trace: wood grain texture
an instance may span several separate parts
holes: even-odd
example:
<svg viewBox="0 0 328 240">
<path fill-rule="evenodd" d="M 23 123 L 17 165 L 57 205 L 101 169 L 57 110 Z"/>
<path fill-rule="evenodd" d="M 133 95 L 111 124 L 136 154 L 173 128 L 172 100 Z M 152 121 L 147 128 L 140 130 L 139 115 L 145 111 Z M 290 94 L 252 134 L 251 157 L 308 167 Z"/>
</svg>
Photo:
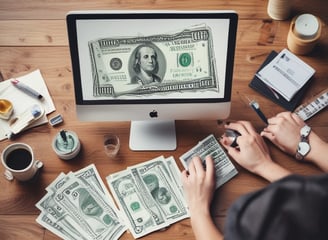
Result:
<svg viewBox="0 0 328 240">
<path fill-rule="evenodd" d="M 35 216 L 31 215 L 20 215 L 22 216 L 14 215 L 0 215 L 0 220 L 1 224 L 0 225 L 1 239 L 8 240 L 25 239 L 42 240 L 44 236 L 44 232 L 42 228 L 36 224 L 35 223 Z"/>
<path fill-rule="evenodd" d="M 59 239 L 56 235 L 42 228 L 35 220 L 40 211 L 34 205 L 45 193 L 45 188 L 62 172 L 76 171 L 94 162 L 104 182 L 107 175 L 124 169 L 128 166 L 163 155 L 167 157 L 173 155 L 176 160 L 200 140 L 212 133 L 218 137 L 223 133 L 223 128 L 214 121 L 177 121 L 176 126 L 178 146 L 176 151 L 132 152 L 128 148 L 129 122 L 103 122 L 99 123 L 81 122 L 76 119 L 71 63 L 67 37 L 65 17 L 67 12 L 71 10 L 94 9 L 176 9 L 185 10 L 208 9 L 217 10 L 232 9 L 237 11 L 239 16 L 232 91 L 232 105 L 230 117 L 226 121 L 247 120 L 252 122 L 259 132 L 264 126 L 258 117 L 248 106 L 247 97 L 258 100 L 264 113 L 269 117 L 284 110 L 247 86 L 260 65 L 272 50 L 279 51 L 287 47 L 286 42 L 290 21 L 272 21 L 266 13 L 267 0 L 206 0 L 202 1 L 184 0 L 97 0 L 93 1 L 75 0 L 58 0 L 54 1 L 34 0 L 1 0 L 0 15 L 0 70 L 5 79 L 23 75 L 36 69 L 40 69 L 56 107 L 56 112 L 49 117 L 59 113 L 64 117 L 64 123 L 58 129 L 46 124 L 27 131 L 17 137 L 14 142 L 24 142 L 32 146 L 37 159 L 42 160 L 45 165 L 37 179 L 31 183 L 9 182 L 0 176 L 0 227 L 1 239 L 23 239 L 50 240 Z M 301 58 L 316 69 L 316 73 L 304 98 L 306 100 L 321 90 L 328 87 L 327 67 L 328 63 L 328 50 L 327 19 L 328 5 L 325 0 L 315 0 L 309 1 L 293 0 L 291 17 L 298 13 L 310 12 L 321 18 L 324 24 L 323 35 L 318 45 L 312 53 Z M 217 191 L 212 204 L 212 214 L 218 228 L 223 229 L 228 208 L 239 196 L 266 186 L 267 182 L 241 168 L 232 160 L 240 173 Z M 63 128 L 77 132 L 82 144 L 82 149 L 79 155 L 71 161 L 61 161 L 51 149 L 51 141 L 58 131 Z M 173 225 L 163 232 L 152 233 L 142 239 L 174 239 L 178 240 L 194 239 L 189 218 Z M 299 163 L 268 143 L 273 158 L 280 164 L 296 173 L 306 175 L 321 173 L 314 165 Z M 122 144 L 117 160 L 109 160 L 103 151 L 102 138 L 106 132 L 115 132 L 120 138 Z M 324 110 L 307 122 L 321 137 L 328 141 L 328 111 Z M 0 143 L 0 151 L 13 141 L 5 140 Z M 120 239 L 126 240 L 134 238 L 126 232 Z M 0 164 L 0 173 L 5 169 Z M 183 169 L 179 161 L 178 166 Z"/>
</svg>

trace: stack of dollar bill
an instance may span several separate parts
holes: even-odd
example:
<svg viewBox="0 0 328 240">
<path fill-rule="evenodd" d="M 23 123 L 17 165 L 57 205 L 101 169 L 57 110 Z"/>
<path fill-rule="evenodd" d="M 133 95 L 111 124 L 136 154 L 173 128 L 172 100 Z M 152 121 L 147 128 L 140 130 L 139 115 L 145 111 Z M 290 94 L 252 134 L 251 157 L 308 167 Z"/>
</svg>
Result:
<svg viewBox="0 0 328 240">
<path fill-rule="evenodd" d="M 46 188 L 47 194 L 35 205 L 42 211 L 36 221 L 42 226 L 64 239 L 86 240 L 89 239 L 117 239 L 127 230 L 124 222 L 120 216 L 119 212 L 114 203 L 98 173 L 96 167 L 92 164 L 75 173 L 71 172 L 67 174 L 62 173 Z"/>
<path fill-rule="evenodd" d="M 188 169 L 189 164 L 194 156 L 199 156 L 205 166 L 205 160 L 206 156 L 211 156 L 214 162 L 216 177 L 216 188 L 218 188 L 228 181 L 238 173 L 237 169 L 235 168 L 224 149 L 218 142 L 214 135 L 212 134 L 202 140 L 195 146 L 187 152 L 180 157 L 180 161 L 181 161 L 185 169 Z"/>
<path fill-rule="evenodd" d="M 128 169 L 109 175 L 106 179 L 113 195 L 121 211 L 129 230 L 135 239 L 150 233 L 164 228 L 176 222 L 189 217 L 187 206 L 184 197 L 180 177 L 180 172 L 173 157 L 165 158 L 162 156 L 154 159 L 128 168 Z"/>
<path fill-rule="evenodd" d="M 128 229 L 134 238 L 139 238 L 157 230 L 164 229 L 172 224 L 189 217 L 189 213 L 183 191 L 179 169 L 174 158 L 160 156 L 154 159 L 129 167 L 125 170 L 108 175 L 106 180 L 113 196 L 108 192 L 94 164 L 88 166 L 76 172 L 71 172 L 67 174 L 62 173 L 46 188 L 47 194 L 35 205 L 42 211 L 36 221 L 41 225 L 62 238 L 80 240 L 95 239 L 100 240 L 105 239 L 116 240 Z M 200 156 L 203 161 L 207 155 L 213 156 L 216 172 L 216 188 L 220 186 L 236 175 L 237 171 L 223 149 L 214 136 L 211 134 L 179 158 L 186 169 L 194 155 Z M 119 208 L 115 205 L 113 197 Z"/>
<path fill-rule="evenodd" d="M 113 240 L 117 239 L 128 229 L 135 239 L 164 228 L 176 222 L 189 217 L 180 179 L 180 171 L 173 157 L 166 159 L 162 156 L 131 167 L 123 171 L 112 174 L 106 178 L 112 193 L 120 209 L 119 211 L 101 179 L 94 164 L 88 166 L 75 173 L 71 172 L 67 174 L 62 173 L 46 188 L 47 194 L 35 205 L 42 211 L 36 221 L 42 226 L 64 239 L 109 239 Z"/>
</svg>

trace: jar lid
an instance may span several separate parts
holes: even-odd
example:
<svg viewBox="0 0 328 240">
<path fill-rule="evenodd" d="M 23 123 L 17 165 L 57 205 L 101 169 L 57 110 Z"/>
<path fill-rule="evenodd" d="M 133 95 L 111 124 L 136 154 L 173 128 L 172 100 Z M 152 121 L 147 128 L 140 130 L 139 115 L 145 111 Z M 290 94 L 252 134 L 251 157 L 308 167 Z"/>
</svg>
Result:
<svg viewBox="0 0 328 240">
<path fill-rule="evenodd" d="M 302 14 L 296 18 L 295 25 L 295 34 L 302 39 L 311 39 L 315 38 L 319 30 L 319 22 L 317 18 L 314 15 L 310 14 Z"/>
</svg>

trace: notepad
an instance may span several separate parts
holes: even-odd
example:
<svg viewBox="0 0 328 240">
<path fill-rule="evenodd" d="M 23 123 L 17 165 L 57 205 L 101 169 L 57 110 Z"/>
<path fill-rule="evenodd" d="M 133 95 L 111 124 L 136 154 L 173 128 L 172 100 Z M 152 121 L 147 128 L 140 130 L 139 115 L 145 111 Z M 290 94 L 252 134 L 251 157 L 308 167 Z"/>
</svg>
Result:
<svg viewBox="0 0 328 240">
<path fill-rule="evenodd" d="M 0 98 L 9 100 L 13 104 L 14 112 L 11 118 L 14 118 L 21 115 L 23 113 L 29 108 L 36 104 L 38 104 L 44 108 L 45 114 L 41 118 L 29 125 L 26 129 L 44 124 L 48 122 L 47 116 L 46 115 L 54 111 L 55 111 L 55 107 L 45 82 L 43 78 L 39 69 L 22 76 L 14 79 L 16 79 L 41 93 L 44 98 L 43 102 L 26 94 L 14 86 L 11 82 L 12 79 L 10 79 L 0 82 Z M 0 119 L 0 141 L 7 138 L 6 134 L 10 131 L 9 120 Z"/>
<path fill-rule="evenodd" d="M 264 67 L 256 73 L 257 77 L 261 80 L 273 90 L 277 92 L 282 96 L 289 102 L 295 95 L 307 82 L 314 74 L 315 70 L 295 55 L 288 50 L 284 49 L 271 61 Z"/>
<path fill-rule="evenodd" d="M 293 111 L 299 104 L 308 87 L 311 82 L 312 81 L 307 81 L 307 82 L 294 96 L 290 101 L 288 101 L 282 96 L 278 93 L 274 91 L 267 85 L 261 80 L 257 77 L 256 73 L 253 78 L 249 84 L 249 88 L 250 87 L 277 104 L 289 111 Z M 263 63 L 259 68 L 257 72 L 258 72 L 273 60 L 278 54 L 277 52 L 273 51 L 267 56 L 267 57 Z"/>
</svg>

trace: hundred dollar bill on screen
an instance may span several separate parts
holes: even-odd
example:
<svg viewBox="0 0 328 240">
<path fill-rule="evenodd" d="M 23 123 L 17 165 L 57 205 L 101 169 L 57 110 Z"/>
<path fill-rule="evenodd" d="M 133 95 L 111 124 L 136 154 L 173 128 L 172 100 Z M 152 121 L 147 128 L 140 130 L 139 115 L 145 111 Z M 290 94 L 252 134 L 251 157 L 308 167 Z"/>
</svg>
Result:
<svg viewBox="0 0 328 240">
<path fill-rule="evenodd" d="M 93 77 L 93 96 L 98 96 L 117 97 L 121 95 L 129 95 L 176 92 L 197 91 L 204 89 L 214 91 L 219 91 L 219 83 L 218 81 L 213 48 L 213 42 L 211 29 L 204 24 L 178 30 L 172 33 L 144 36 L 122 37 L 110 37 L 93 40 L 88 43 L 89 47 Z M 147 79 L 148 72 L 151 76 Z"/>
</svg>

